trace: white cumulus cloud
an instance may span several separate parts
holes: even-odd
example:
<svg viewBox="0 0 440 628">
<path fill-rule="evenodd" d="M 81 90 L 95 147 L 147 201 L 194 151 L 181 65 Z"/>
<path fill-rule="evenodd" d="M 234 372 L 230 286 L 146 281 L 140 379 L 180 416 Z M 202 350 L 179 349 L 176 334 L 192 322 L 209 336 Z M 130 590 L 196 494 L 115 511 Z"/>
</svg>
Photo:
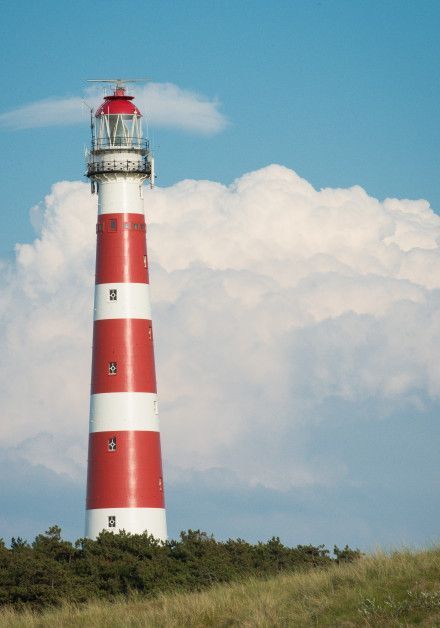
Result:
<svg viewBox="0 0 440 628">
<path fill-rule="evenodd" d="M 136 97 L 136 104 L 150 124 L 160 127 L 170 127 L 205 135 L 215 134 L 223 130 L 227 124 L 227 119 L 221 111 L 219 101 L 187 89 L 183 89 L 171 83 L 151 83 L 141 86 L 130 87 L 129 92 Z M 26 104 L 10 111 L 0 113 L 0 128 L 23 129 L 64 125 L 84 124 L 89 114 L 88 107 L 97 108 L 103 99 L 103 90 L 96 87 L 85 89 L 83 97 L 75 96 L 62 98 L 54 97 Z"/>
<path fill-rule="evenodd" d="M 317 190 L 290 169 L 275 165 L 242 176 L 229 186 L 207 181 L 186 180 L 170 187 L 145 192 L 159 389 L 164 449 L 170 479 L 194 470 L 223 469 L 247 483 L 275 488 L 336 483 L 349 472 L 342 461 L 327 459 L 323 451 L 306 454 L 307 426 L 321 422 L 320 408 L 337 400 L 356 405 L 373 399 L 377 413 L 371 420 L 385 419 L 391 408 L 403 402 L 418 408 L 440 395 L 440 251 L 440 219 L 425 200 L 373 199 L 361 187 Z M 34 243 L 17 245 L 16 262 L 8 267 L 0 304 L 2 359 L 0 364 L 1 442 L 32 462 L 78 477 L 84 472 L 90 372 L 96 200 L 83 182 L 57 182 L 42 204 L 32 210 L 32 222 L 40 230 Z"/>
</svg>

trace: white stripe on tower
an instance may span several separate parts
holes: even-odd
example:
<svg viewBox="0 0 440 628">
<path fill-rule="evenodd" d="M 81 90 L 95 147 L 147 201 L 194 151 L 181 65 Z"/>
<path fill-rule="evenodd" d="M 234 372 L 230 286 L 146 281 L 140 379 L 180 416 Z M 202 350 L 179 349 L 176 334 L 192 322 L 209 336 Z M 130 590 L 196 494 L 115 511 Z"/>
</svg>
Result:
<svg viewBox="0 0 440 628">
<path fill-rule="evenodd" d="M 156 393 L 120 392 L 116 393 L 110 393 L 92 394 L 90 401 L 90 432 L 110 431 L 116 427 L 121 430 L 152 431 L 159 431 L 158 402 Z"/>
<path fill-rule="evenodd" d="M 95 530 L 108 529 L 108 522 L 110 517 L 116 517 L 117 528 L 136 534 L 141 534 L 147 529 L 155 538 L 163 539 L 163 531 L 166 530 L 166 516 L 165 509 L 155 508 L 99 508 L 90 510 L 86 525 L 86 536 L 90 538 L 96 536 Z"/>
<path fill-rule="evenodd" d="M 151 320 L 151 309 L 149 289 L 149 285 L 141 283 L 107 283 L 105 284 L 96 284 L 95 291 L 94 320 L 109 319 L 132 318 Z"/>
<path fill-rule="evenodd" d="M 142 182 L 136 179 L 124 178 L 121 177 L 116 180 L 102 181 L 99 185 L 98 214 L 119 213 L 136 213 L 144 215 L 143 196 Z"/>
</svg>

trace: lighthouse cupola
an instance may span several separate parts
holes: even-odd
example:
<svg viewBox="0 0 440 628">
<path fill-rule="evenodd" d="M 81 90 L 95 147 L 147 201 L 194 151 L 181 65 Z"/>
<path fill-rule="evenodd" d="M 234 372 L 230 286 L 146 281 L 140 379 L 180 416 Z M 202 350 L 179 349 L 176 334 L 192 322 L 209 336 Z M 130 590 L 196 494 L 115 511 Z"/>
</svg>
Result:
<svg viewBox="0 0 440 628">
<path fill-rule="evenodd" d="M 133 102 L 134 96 L 128 95 L 123 81 L 116 80 L 112 95 L 104 96 L 104 102 L 100 105 L 92 119 L 91 127 L 92 133 L 91 148 L 87 156 L 87 170 L 86 175 L 93 181 L 99 181 L 107 180 L 121 173 L 130 173 L 140 180 L 149 179 L 152 188 L 154 183 L 154 173 L 153 158 L 149 145 L 148 139 L 144 139 L 142 133 L 142 114 Z M 92 191 L 96 187 L 92 183 Z"/>
<path fill-rule="evenodd" d="M 125 94 L 125 88 L 117 84 L 112 95 L 106 96 L 103 102 L 96 112 L 95 117 L 95 142 L 96 148 L 105 149 L 109 149 L 122 147 L 127 148 L 137 148 L 141 146 L 142 142 L 141 114 L 139 110 L 132 101 L 134 97 Z"/>
</svg>

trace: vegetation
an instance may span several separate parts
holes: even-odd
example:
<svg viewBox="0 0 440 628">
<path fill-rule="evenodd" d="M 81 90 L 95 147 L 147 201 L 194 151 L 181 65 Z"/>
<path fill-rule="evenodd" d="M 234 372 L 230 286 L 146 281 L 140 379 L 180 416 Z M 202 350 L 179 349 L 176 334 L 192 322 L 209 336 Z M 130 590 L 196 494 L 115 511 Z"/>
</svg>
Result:
<svg viewBox="0 0 440 628">
<path fill-rule="evenodd" d="M 329 551 L 322 546 L 299 546 L 295 548 L 285 547 L 278 538 L 273 538 L 266 543 L 250 544 L 240 539 L 220 542 L 203 532 L 190 530 L 181 534 L 179 540 L 162 544 L 146 534 L 136 535 L 121 533 L 102 532 L 97 540 L 81 539 L 74 544 L 61 539 L 61 529 L 55 525 L 45 533 L 38 535 L 31 545 L 19 538 L 12 540 L 10 549 L 2 542 L 0 546 L 0 605 L 21 609 L 39 610 L 64 603 L 84 603 L 91 600 L 111 600 L 116 597 L 136 594 L 148 597 L 171 591 L 199 591 L 208 586 L 234 581 L 251 576 L 266 577 L 287 570 L 301 570 L 327 566 L 334 562 L 349 561 L 359 556 L 359 552 L 346 547 L 342 550 L 335 548 L 335 559 L 330 558 Z"/>
<path fill-rule="evenodd" d="M 112 602 L 94 601 L 84 605 L 66 604 L 60 608 L 44 610 L 41 614 L 29 611 L 19 612 L 6 608 L 0 616 L 0 627 L 23 628 L 39 627 L 54 628 L 59 626 L 98 627 L 103 626 L 114 628 L 122 626 L 162 628 L 239 626 L 268 628 L 277 627 L 341 626 L 348 627 L 359 626 L 392 627 L 413 625 L 440 626 L 440 549 L 417 553 L 397 552 L 389 556 L 384 555 L 368 556 L 349 563 L 326 560 L 317 568 L 284 573 L 266 578 L 249 577 L 230 584 L 218 584 L 199 592 L 185 593 L 161 593 L 153 597 L 136 594 Z M 210 542 L 207 536 L 202 542 Z"/>
</svg>

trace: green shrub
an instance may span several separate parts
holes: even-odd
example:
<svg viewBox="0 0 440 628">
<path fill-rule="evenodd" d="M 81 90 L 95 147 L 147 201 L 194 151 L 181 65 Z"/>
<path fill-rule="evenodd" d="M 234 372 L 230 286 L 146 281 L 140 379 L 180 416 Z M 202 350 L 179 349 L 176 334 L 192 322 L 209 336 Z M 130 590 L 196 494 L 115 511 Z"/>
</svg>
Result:
<svg viewBox="0 0 440 628">
<path fill-rule="evenodd" d="M 161 543 L 147 533 L 139 534 L 102 532 L 96 540 L 80 539 L 73 544 L 62 539 L 59 526 L 53 526 L 43 534 L 39 534 L 31 545 L 19 537 L 12 540 L 10 549 L 0 542 L 0 604 L 20 608 L 40 609 L 68 602 L 75 603 L 96 599 L 111 599 L 133 593 L 149 596 L 168 591 L 197 591 L 216 583 L 229 582 L 248 576 L 266 577 L 284 571 L 295 571 L 324 567 L 334 562 L 348 562 L 360 557 L 360 552 L 346 546 L 342 551 L 335 547 L 335 559 L 331 559 L 325 546 L 309 546 L 285 547 L 277 536 L 264 543 L 251 544 L 241 539 L 230 539 L 224 542 L 215 540 L 213 536 L 199 530 L 182 531 L 179 539 Z"/>
</svg>

